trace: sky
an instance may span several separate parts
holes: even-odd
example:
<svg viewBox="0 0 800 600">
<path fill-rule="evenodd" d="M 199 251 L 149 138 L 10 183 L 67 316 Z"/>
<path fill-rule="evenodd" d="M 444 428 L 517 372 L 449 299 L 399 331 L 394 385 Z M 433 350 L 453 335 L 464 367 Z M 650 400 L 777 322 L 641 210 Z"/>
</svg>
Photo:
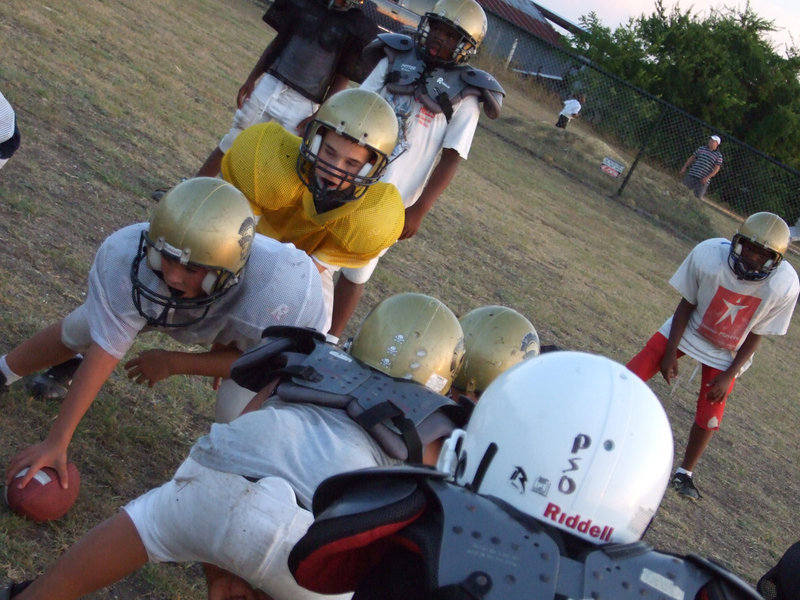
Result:
<svg viewBox="0 0 800 600">
<path fill-rule="evenodd" d="M 626 23 L 629 17 L 637 17 L 642 14 L 649 15 L 654 13 L 655 0 L 572 0 L 565 3 L 552 0 L 536 0 L 536 3 L 574 22 L 581 16 L 595 10 L 603 25 L 613 30 L 621 24 Z M 775 22 L 780 29 L 769 36 L 779 54 L 784 55 L 785 46 L 790 45 L 791 39 L 789 33 L 793 37 L 796 46 L 800 46 L 800 0 L 750 0 L 750 7 L 758 16 Z M 745 0 L 685 0 L 678 2 L 664 0 L 664 6 L 668 11 L 677 4 L 683 12 L 690 8 L 695 15 L 706 16 L 710 8 L 720 8 L 729 7 L 743 9 L 745 5 Z"/>
</svg>

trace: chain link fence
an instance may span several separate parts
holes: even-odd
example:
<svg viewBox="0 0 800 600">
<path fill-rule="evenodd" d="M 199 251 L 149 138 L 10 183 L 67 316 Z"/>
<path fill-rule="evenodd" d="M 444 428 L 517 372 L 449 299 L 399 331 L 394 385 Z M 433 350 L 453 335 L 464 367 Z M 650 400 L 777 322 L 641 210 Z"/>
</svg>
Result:
<svg viewBox="0 0 800 600">
<path fill-rule="evenodd" d="M 582 126 L 613 149 L 598 167 L 606 176 L 597 179 L 598 184 L 612 193 L 624 196 L 636 183 L 647 184 L 647 168 L 669 173 L 676 181 L 680 169 L 697 147 L 706 144 L 712 134 L 722 138 L 720 148 L 724 160 L 721 171 L 712 179 L 705 199 L 741 217 L 760 211 L 769 211 L 781 215 L 791 226 L 800 216 L 800 173 L 707 123 L 633 85 L 580 57 L 529 34 L 510 31 L 507 23 L 499 27 L 492 21 L 481 52 L 484 59 L 489 58 L 493 64 L 501 64 L 507 73 L 525 77 L 531 85 L 563 99 L 582 92 L 587 97 L 579 118 Z M 504 73 L 498 73 L 498 79 L 503 79 Z"/>
</svg>

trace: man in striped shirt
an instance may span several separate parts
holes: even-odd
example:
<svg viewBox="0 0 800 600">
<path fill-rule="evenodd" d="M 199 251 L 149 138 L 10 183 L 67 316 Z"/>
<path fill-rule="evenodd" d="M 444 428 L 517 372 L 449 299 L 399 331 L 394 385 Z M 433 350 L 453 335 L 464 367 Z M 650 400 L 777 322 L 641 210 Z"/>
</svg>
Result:
<svg viewBox="0 0 800 600">
<path fill-rule="evenodd" d="M 717 149 L 721 141 L 720 136 L 712 135 L 709 139 L 707 145 L 699 147 L 687 160 L 679 172 L 683 176 L 682 183 L 693 191 L 696 197 L 702 199 L 705 194 L 711 179 L 720 171 L 723 160 L 722 153 Z"/>
</svg>

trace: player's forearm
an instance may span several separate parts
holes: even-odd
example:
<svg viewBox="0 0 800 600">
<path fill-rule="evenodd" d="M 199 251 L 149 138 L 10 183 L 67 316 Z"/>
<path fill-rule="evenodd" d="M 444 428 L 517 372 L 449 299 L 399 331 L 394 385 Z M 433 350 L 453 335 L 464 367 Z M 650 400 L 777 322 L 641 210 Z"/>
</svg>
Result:
<svg viewBox="0 0 800 600">
<path fill-rule="evenodd" d="M 677 352 L 678 346 L 688 324 L 691 315 L 697 306 L 690 303 L 686 299 L 682 298 L 673 315 L 665 353 L 673 353 Z"/>
<path fill-rule="evenodd" d="M 230 372 L 233 362 L 243 354 L 236 348 L 223 347 L 213 349 L 207 352 L 196 353 L 184 352 L 168 352 L 167 357 L 169 371 L 171 375 L 195 375 L 226 378 L 230 376 Z"/>
<path fill-rule="evenodd" d="M 444 149 L 439 161 L 430 176 L 420 196 L 414 206 L 415 210 L 420 211 L 424 215 L 430 210 L 440 195 L 444 192 L 454 177 L 460 163 L 461 159 L 457 151 L 450 149 Z"/>
<path fill-rule="evenodd" d="M 88 410 L 105 382 L 118 363 L 117 359 L 93 343 L 84 354 L 84 360 L 76 372 L 67 394 L 62 404 L 61 409 L 48 434 L 49 439 L 65 448 L 69 443 L 80 421 Z"/>
<path fill-rule="evenodd" d="M 750 332 L 737 352 L 735 357 L 731 364 L 725 372 L 728 374 L 735 376 L 741 369 L 751 358 L 760 345 L 761 340 L 761 336 Z"/>
</svg>

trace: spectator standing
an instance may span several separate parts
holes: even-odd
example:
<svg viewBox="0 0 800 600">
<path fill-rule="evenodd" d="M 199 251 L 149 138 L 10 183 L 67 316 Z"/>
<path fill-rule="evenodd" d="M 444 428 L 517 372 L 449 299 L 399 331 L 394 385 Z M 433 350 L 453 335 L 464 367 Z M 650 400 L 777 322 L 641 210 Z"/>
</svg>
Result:
<svg viewBox="0 0 800 600">
<path fill-rule="evenodd" d="M 709 139 L 707 145 L 699 147 L 686 161 L 679 173 L 683 176 L 682 183 L 694 193 L 697 198 L 702 199 L 707 191 L 710 181 L 720 170 L 723 162 L 723 156 L 719 149 L 721 138 L 713 134 Z"/>
<path fill-rule="evenodd" d="M 585 104 L 585 94 L 577 94 L 579 95 L 572 96 L 564 101 L 564 105 L 559 115 L 558 120 L 555 126 L 559 128 L 565 129 L 570 120 L 578 116 L 583 104 Z"/>
</svg>

